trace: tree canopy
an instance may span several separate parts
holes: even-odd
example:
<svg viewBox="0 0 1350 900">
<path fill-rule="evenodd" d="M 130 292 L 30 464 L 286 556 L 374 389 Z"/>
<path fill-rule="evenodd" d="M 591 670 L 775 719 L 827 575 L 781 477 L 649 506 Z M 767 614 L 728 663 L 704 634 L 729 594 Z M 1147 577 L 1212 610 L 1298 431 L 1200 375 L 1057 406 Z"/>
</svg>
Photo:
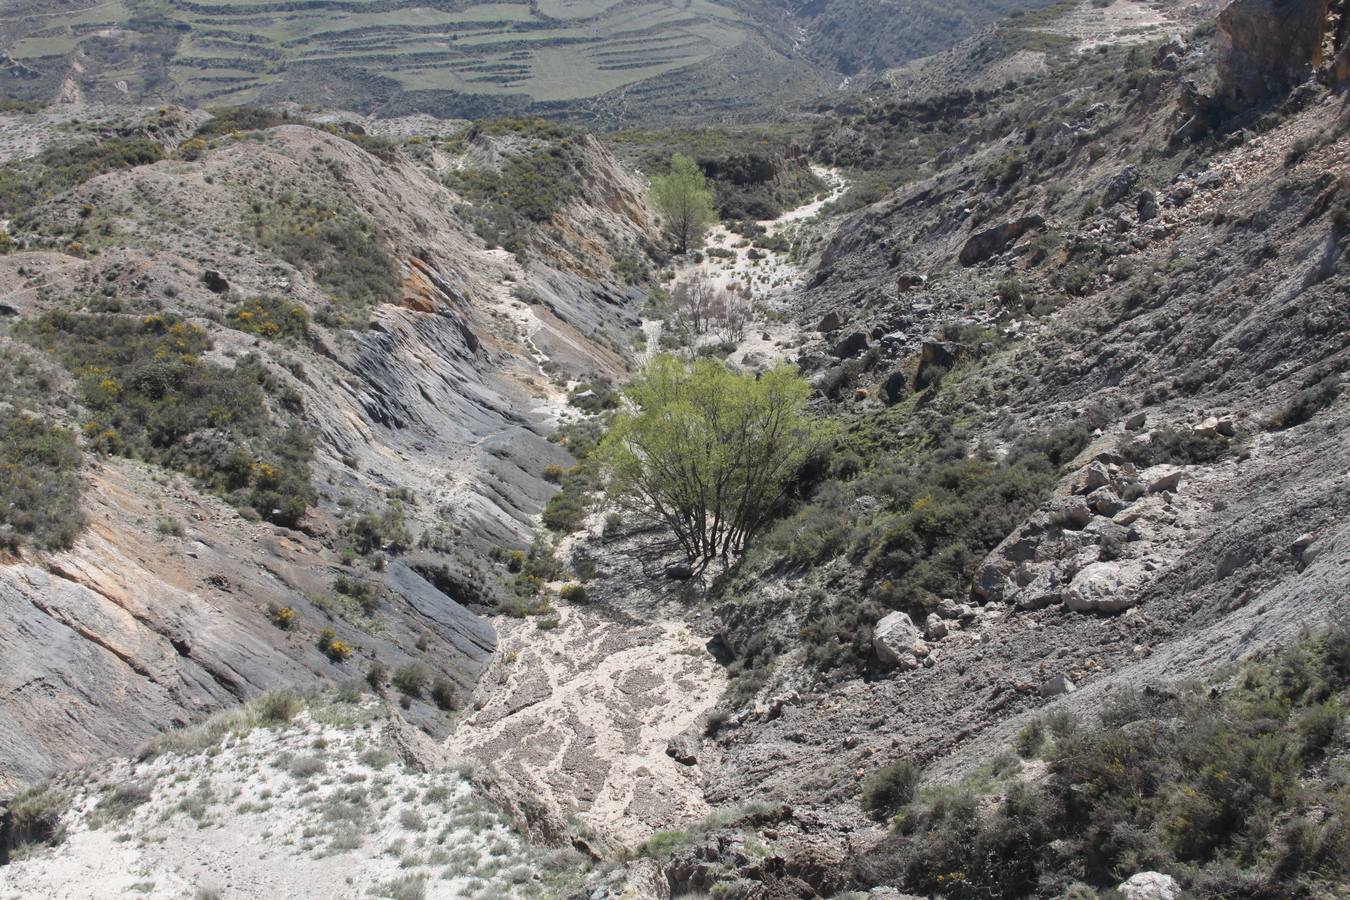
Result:
<svg viewBox="0 0 1350 900">
<path fill-rule="evenodd" d="M 602 448 L 610 497 L 621 507 L 658 521 L 668 528 L 695 571 L 701 571 L 715 558 L 727 559 L 743 551 L 752 537 L 766 524 L 821 436 L 820 426 L 804 414 L 810 386 L 787 364 L 758 375 L 733 373 L 720 361 L 702 359 L 687 365 L 670 355 L 656 356 L 624 392 L 625 401 Z"/>
<path fill-rule="evenodd" d="M 684 253 L 697 243 L 706 227 L 716 221 L 713 190 L 695 161 L 685 155 L 676 153 L 672 156 L 668 175 L 652 177 L 652 198 L 655 205 L 665 218 L 678 252 Z"/>
</svg>

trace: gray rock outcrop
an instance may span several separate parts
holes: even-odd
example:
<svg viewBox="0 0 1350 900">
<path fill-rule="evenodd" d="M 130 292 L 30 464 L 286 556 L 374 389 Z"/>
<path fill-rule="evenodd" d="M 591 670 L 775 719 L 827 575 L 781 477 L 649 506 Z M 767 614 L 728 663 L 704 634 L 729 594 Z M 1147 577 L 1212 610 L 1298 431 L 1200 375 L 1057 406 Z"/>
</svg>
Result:
<svg viewBox="0 0 1350 900">
<path fill-rule="evenodd" d="M 1217 20 L 1216 63 L 1219 81 L 1218 100 L 1227 108 L 1235 111 L 1276 98 L 1307 77 L 1322 62 L 1323 40 L 1328 22 L 1329 0 L 1231 0 L 1220 13 Z"/>
</svg>

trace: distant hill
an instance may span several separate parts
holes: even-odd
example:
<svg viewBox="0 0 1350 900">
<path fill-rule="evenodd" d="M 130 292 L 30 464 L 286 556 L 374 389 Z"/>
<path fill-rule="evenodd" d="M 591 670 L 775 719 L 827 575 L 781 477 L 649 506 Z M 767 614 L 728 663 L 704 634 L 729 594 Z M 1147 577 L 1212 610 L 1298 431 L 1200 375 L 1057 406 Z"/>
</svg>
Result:
<svg viewBox="0 0 1350 900">
<path fill-rule="evenodd" d="M 448 117 L 531 112 L 624 122 L 739 117 L 836 90 L 841 76 L 881 69 L 940 49 L 1014 8 L 1037 5 L 1036 1 L 832 0 L 686 0 L 674 4 L 633 0 L 533 0 L 529 2 L 465 2 L 461 0 L 21 0 L 0 22 L 0 69 L 8 72 L 3 93 L 12 98 L 218 105 L 288 101 L 382 113 L 428 112 Z M 630 90 L 655 86 L 638 92 L 638 104 L 628 103 Z"/>
</svg>

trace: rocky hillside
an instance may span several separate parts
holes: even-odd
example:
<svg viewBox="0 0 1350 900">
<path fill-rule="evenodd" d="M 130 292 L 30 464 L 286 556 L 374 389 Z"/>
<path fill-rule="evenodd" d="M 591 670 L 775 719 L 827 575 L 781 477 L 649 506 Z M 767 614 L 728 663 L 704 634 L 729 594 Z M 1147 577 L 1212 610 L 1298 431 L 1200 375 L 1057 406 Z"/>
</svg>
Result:
<svg viewBox="0 0 1350 900">
<path fill-rule="evenodd" d="M 685 831 L 628 876 L 735 896 L 811 896 L 888 886 L 921 895 L 1016 896 L 1106 889 L 1153 866 L 1201 896 L 1225 896 L 1238 882 L 1296 897 L 1343 889 L 1345 870 L 1290 862 L 1299 835 L 1279 827 L 1235 836 L 1213 823 L 1214 844 L 1186 845 L 1158 811 L 1137 814 L 1098 860 L 1072 841 L 1086 826 L 1057 794 L 1076 773 L 1053 747 L 988 764 L 1056 722 L 1092 722 L 1102 709 L 1115 710 L 1110 727 L 1153 729 L 1184 680 L 1216 683 L 1216 698 L 1244 683 L 1227 668 L 1343 615 L 1347 553 L 1344 419 L 1347 132 L 1337 8 L 1303 3 L 1293 29 L 1276 3 L 1240 2 L 1168 39 L 1137 43 L 1133 34 L 1043 54 L 1035 66 L 1007 65 L 1008 82 L 942 90 L 937 75 L 1015 61 L 1043 22 L 1014 22 L 879 85 L 863 108 L 817 130 L 812 153 L 852 169 L 858 208 L 815 244 L 814 274 L 793 300 L 800 334 L 784 341 L 846 432 L 825 470 L 803 483 L 800 505 L 709 593 L 720 622 L 713 645 L 730 657 L 731 688 L 696 741 L 708 797 L 725 810 L 747 799 L 787 804 L 705 832 Z M 1345 832 L 1344 807 L 1322 804 L 1322 749 L 1292 767 L 1308 794 L 1255 794 L 1286 817 L 1311 816 L 1330 855 Z M 905 807 L 918 782 L 929 786 L 892 831 L 869 823 Z M 1204 767 L 1179 748 L 1153 744 L 1161 765 Z M 1253 855 L 1218 864 L 1226 840 L 1256 842 Z M 1335 737 L 1325 758 L 1344 761 L 1347 747 Z M 1093 815 L 1114 816 L 1108 791 Z M 1116 732 L 1090 732 L 1109 748 Z"/>
<path fill-rule="evenodd" d="M 1344 378 L 1350 365 L 1350 44 L 1341 0 L 1236 0 L 1226 3 L 1065 2 L 1005 19 L 941 53 L 904 62 L 787 123 L 590 135 L 544 120 L 449 121 L 246 108 L 205 112 L 13 105 L 2 130 L 0 297 L 0 465 L 0 594 L 0 775 L 12 796 L 0 829 L 0 895 L 115 891 L 263 897 L 269 887 L 386 896 L 1156 898 L 1344 896 L 1350 880 L 1350 636 L 1350 451 Z M 637 363 L 665 348 L 719 358 L 747 374 L 787 361 L 811 384 L 810 412 L 828 436 L 742 557 L 696 576 L 656 530 L 608 505 L 595 448 Z M 714 179 L 721 222 L 694 255 L 671 257 L 641 180 L 679 149 Z M 700 280 L 749 299 L 750 321 L 700 337 L 682 328 L 672 300 Z M 822 23 L 871 22 L 870 10 L 824 5 L 793 9 Z M 110 874 L 109 853 L 140 875 Z"/>
<path fill-rule="evenodd" d="M 8 785 L 121 748 L 267 689 L 416 669 L 424 685 L 410 695 L 413 720 L 443 734 L 446 709 L 471 688 L 495 646 L 494 630 L 475 613 L 508 601 L 508 591 L 478 568 L 489 546 L 524 547 L 547 495 L 546 466 L 568 465 L 568 453 L 551 441 L 569 379 L 620 376 L 640 294 L 613 274 L 617 259 L 635 257 L 654 232 L 638 186 L 593 139 L 560 131 L 426 134 L 401 149 L 383 139 L 270 119 L 216 119 L 169 109 L 134 117 L 63 110 L 8 114 L 4 130 L 16 149 L 6 192 L 10 252 L 0 258 L 6 458 L 22 468 L 6 489 L 5 564 L 0 573 L 6 634 L 3 778 Z M 524 212 L 492 202 L 547 168 L 554 193 Z M 34 464 L 31 447 L 79 432 L 84 448 Z M 61 478 L 61 505 L 40 491 Z"/>
</svg>

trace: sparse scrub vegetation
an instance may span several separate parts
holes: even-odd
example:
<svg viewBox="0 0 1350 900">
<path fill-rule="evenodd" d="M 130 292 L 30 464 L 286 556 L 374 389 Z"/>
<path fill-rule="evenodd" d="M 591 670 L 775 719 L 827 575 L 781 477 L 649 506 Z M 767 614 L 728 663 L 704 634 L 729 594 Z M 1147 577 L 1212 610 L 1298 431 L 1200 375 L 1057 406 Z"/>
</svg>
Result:
<svg viewBox="0 0 1350 900">
<path fill-rule="evenodd" d="M 20 792 L 10 801 L 6 826 L 0 834 L 0 862 L 7 862 L 17 855 L 21 855 L 33 846 L 59 843 L 64 835 L 61 819 L 68 807 L 68 799 L 45 785 L 39 785 Z"/>
<path fill-rule="evenodd" d="M 15 549 L 26 542 L 47 549 L 61 549 L 71 546 L 83 527 L 85 519 L 81 510 L 82 488 L 81 472 L 83 457 L 74 435 L 67 429 L 24 413 L 0 410 L 0 549 Z"/>
<path fill-rule="evenodd" d="M 979 561 L 1049 494 L 1060 469 L 1091 436 L 1087 423 L 1040 435 L 1026 435 L 1001 459 L 966 445 L 950 421 L 937 414 L 925 414 L 905 428 L 906 437 L 899 447 L 876 446 L 871 428 L 849 435 L 836 452 L 852 453 L 863 459 L 888 461 L 848 480 L 827 479 L 814 486 L 810 501 L 775 524 L 766 535 L 749 571 L 809 570 L 842 555 L 861 570 L 864 587 L 859 597 L 844 592 L 815 604 L 800 634 L 808 660 L 822 670 L 858 671 L 871 660 L 870 626 L 894 608 L 920 615 L 940 598 L 965 595 Z M 861 509 L 854 501 L 864 495 L 876 501 Z M 887 415 L 905 416 L 899 408 Z"/>
<path fill-rule="evenodd" d="M 461 169 L 446 175 L 447 186 L 473 202 L 473 208 L 464 210 L 466 217 L 485 241 L 515 253 L 521 253 L 528 245 L 530 228 L 549 222 L 566 203 L 580 193 L 579 149 L 570 135 L 562 135 L 528 152 L 515 154 L 506 159 L 499 169 Z"/>
<path fill-rule="evenodd" d="M 1123 696 L 1098 723 L 1047 722 L 1039 734 L 1051 776 L 1035 786 L 993 772 L 963 784 L 924 793 L 898 816 L 894 835 L 854 867 L 862 884 L 897 884 L 910 891 L 964 898 L 1062 892 L 1078 881 L 1102 890 L 1118 884 L 1124 873 L 1153 870 L 1172 874 L 1198 896 L 1282 896 L 1297 884 L 1300 896 L 1315 896 L 1350 875 L 1350 791 L 1325 760 L 1345 751 L 1345 702 L 1350 683 L 1350 630 L 1342 624 L 1265 659 L 1244 665 L 1224 692 L 1191 686 L 1178 692 Z"/>
<path fill-rule="evenodd" d="M 874 814 L 883 815 L 892 814 L 907 804 L 913 799 L 919 781 L 919 771 L 911 760 L 903 759 L 887 765 L 870 775 L 864 783 L 862 790 L 862 805 Z"/>
<path fill-rule="evenodd" d="M 309 324 L 309 315 L 304 307 L 274 296 L 266 295 L 239 303 L 227 313 L 226 320 L 230 326 L 240 331 L 269 338 L 300 338 L 306 334 Z"/>
<path fill-rule="evenodd" d="M 31 160 L 0 166 L 0 218 L 18 218 L 20 228 L 26 227 L 23 220 L 32 214 L 37 205 L 73 187 L 104 173 L 155 162 L 165 158 L 160 145 L 145 137 L 108 136 L 87 142 L 48 148 Z"/>
<path fill-rule="evenodd" d="M 231 369 L 201 359 L 212 344 L 202 328 L 174 317 L 157 315 L 140 318 L 102 314 L 48 313 L 25 324 L 19 333 L 35 345 L 51 352 L 77 379 L 88 415 L 83 426 L 86 443 L 97 451 L 139 458 L 182 471 L 233 503 L 280 525 L 295 525 L 315 497 L 309 478 L 310 438 L 298 425 L 281 423 L 269 413 L 268 395 L 276 396 L 282 408 L 299 404 L 254 355 L 239 359 Z"/>
<path fill-rule="evenodd" d="M 431 677 L 430 671 L 424 664 L 417 662 L 411 662 L 399 666 L 394 671 L 391 681 L 394 687 L 404 695 L 418 700 L 423 696 Z"/>
<path fill-rule="evenodd" d="M 375 304 L 397 302 L 400 289 L 396 269 L 383 240 L 370 223 L 354 211 L 321 198 L 303 197 L 286 190 L 271 200 L 255 202 L 251 220 L 245 225 L 258 245 L 273 252 L 296 268 L 309 274 L 334 303 L 321 317 L 328 323 L 344 327 L 364 326 L 364 314 Z"/>
</svg>

